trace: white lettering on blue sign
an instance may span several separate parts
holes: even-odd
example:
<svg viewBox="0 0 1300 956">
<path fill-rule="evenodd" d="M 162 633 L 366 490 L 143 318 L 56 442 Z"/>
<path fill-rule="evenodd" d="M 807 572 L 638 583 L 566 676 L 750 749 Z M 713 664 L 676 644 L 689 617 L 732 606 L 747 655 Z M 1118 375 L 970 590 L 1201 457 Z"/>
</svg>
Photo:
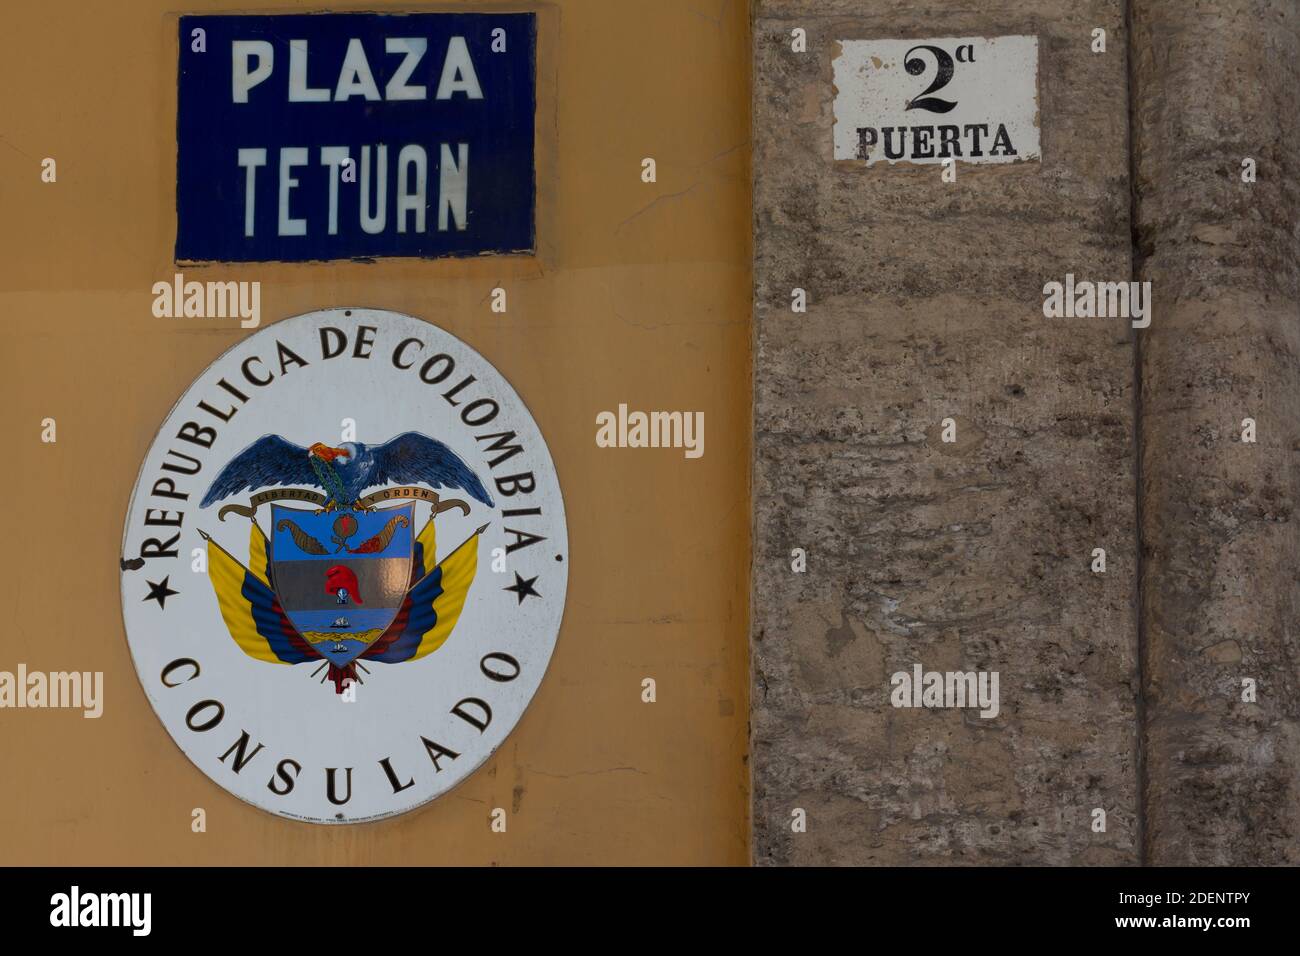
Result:
<svg viewBox="0 0 1300 956">
<path fill-rule="evenodd" d="M 269 16 L 197 16 L 181 18 L 181 36 L 203 27 L 211 53 L 198 53 L 181 44 L 178 132 L 178 261 L 290 261 L 529 252 L 534 244 L 535 15 L 531 14 L 346 14 Z"/>
</svg>

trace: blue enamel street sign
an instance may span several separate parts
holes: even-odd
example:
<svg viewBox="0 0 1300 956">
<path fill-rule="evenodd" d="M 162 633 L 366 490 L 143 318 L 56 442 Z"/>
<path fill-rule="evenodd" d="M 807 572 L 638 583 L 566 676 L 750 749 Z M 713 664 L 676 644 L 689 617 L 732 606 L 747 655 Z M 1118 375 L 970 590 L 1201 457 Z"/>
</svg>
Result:
<svg viewBox="0 0 1300 956">
<path fill-rule="evenodd" d="M 432 257 L 531 252 L 534 247 L 535 14 L 411 14 L 323 13 L 298 15 L 181 16 L 180 21 L 177 150 L 177 235 L 175 253 L 177 261 L 309 261 L 403 256 Z"/>
</svg>

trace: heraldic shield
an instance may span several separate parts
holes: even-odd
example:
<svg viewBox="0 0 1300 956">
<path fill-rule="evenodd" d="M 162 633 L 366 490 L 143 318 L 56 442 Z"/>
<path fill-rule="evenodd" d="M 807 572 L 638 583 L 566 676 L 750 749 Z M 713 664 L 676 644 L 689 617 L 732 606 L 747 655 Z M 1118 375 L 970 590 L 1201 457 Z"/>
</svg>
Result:
<svg viewBox="0 0 1300 956">
<path fill-rule="evenodd" d="M 413 526 L 415 504 L 370 511 L 328 511 L 319 513 L 273 505 L 269 561 L 274 588 L 286 618 L 313 649 L 341 669 L 373 645 L 395 619 L 412 582 L 415 537 Z"/>
</svg>

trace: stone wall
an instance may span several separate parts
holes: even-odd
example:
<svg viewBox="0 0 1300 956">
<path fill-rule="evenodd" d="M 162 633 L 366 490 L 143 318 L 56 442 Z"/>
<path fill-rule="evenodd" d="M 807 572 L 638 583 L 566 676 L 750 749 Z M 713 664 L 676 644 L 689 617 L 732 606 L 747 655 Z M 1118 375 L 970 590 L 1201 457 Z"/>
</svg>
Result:
<svg viewBox="0 0 1300 956">
<path fill-rule="evenodd" d="M 760 864 L 837 863 L 1281 864 L 1300 860 L 1300 705 L 1297 701 L 1296 451 L 1300 449 L 1298 196 L 1300 13 L 1294 0 L 936 3 L 761 0 L 755 16 L 755 545 L 753 644 L 754 858 Z M 1012 35 L 1037 34 L 1042 164 L 961 168 L 956 183 L 942 183 L 936 166 L 836 164 L 831 159 L 832 60 L 842 39 Z M 971 710 L 894 708 L 889 676 L 921 662 L 929 670 L 1000 670 L 1001 714 L 988 721 Z M 1150 281 L 1154 302 L 1150 328 L 1132 331 L 1123 319 L 1045 319 L 1042 286 L 1069 273 L 1103 282 Z M 808 314 L 790 311 L 791 288 L 808 290 Z M 942 419 L 956 419 L 958 441 L 940 441 Z M 1106 548 L 1106 573 L 1092 573 L 1092 548 Z M 792 549 L 807 549 L 807 572 L 792 571 Z M 793 29 L 807 31 L 807 53 L 791 50 Z M 1106 30 L 1107 52 L 1092 49 L 1095 28 Z M 807 813 L 806 833 L 791 825 L 799 808 Z"/>
<path fill-rule="evenodd" d="M 1198 5 L 1179 0 L 1135 0 L 1133 76 L 1139 271 L 1155 287 L 1158 313 L 1141 340 L 1145 686 L 1147 858 L 1159 864 L 1274 864 L 1300 861 L 1300 702 L 1297 697 L 1300 529 L 1295 520 L 1300 419 L 1297 228 L 1300 223 L 1300 116 L 1300 11 L 1294 1 L 1224 0 Z M 1257 182 L 1242 183 L 1242 160 L 1255 160 Z M 1257 442 L 1241 441 L 1245 418 L 1256 420 Z M 1242 701 L 1243 678 L 1256 681 L 1256 701 Z"/>
<path fill-rule="evenodd" d="M 967 3 L 761 1 L 754 24 L 755 422 L 752 742 L 755 861 L 768 864 L 1042 863 L 1123 864 L 1139 858 L 1134 380 L 1133 333 L 1123 319 L 1046 320 L 1041 287 L 1067 275 L 1126 282 L 1131 274 L 1128 108 L 1123 8 L 1105 0 Z M 1042 163 L 960 167 L 956 183 L 943 183 L 937 166 L 835 164 L 831 157 L 832 53 L 842 39 L 1038 35 Z M 925 669 L 999 671 L 1001 713 L 987 720 L 970 710 L 895 709 L 890 702 L 890 674 Z M 1090 51 L 1093 28 L 1108 30 L 1108 53 Z M 795 286 L 808 293 L 807 314 L 790 311 Z M 1107 553 L 1107 572 L 1092 573 L 1091 554 L 1099 546 Z M 807 53 L 791 51 L 791 30 L 807 30 Z M 940 441 L 943 419 L 956 420 L 957 442 Z M 790 569 L 794 548 L 807 551 L 807 573 Z M 807 833 L 791 832 L 796 807 L 807 812 Z M 1094 807 L 1107 811 L 1106 832 L 1092 829 Z"/>
</svg>

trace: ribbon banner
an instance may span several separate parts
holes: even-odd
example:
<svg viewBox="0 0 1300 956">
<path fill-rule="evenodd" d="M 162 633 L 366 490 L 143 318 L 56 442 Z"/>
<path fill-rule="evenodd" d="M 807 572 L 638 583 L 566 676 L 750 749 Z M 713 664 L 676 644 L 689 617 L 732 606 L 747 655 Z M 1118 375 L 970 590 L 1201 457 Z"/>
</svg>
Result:
<svg viewBox="0 0 1300 956">
<path fill-rule="evenodd" d="M 416 500 L 429 502 L 435 515 L 458 507 L 464 515 L 469 515 L 470 509 L 467 503 L 458 499 L 442 500 L 437 492 L 418 486 L 404 486 L 383 489 L 361 498 L 359 503 L 363 509 L 372 509 L 376 503 L 394 500 Z M 311 490 L 290 488 L 260 492 L 252 497 L 248 506 L 229 504 L 222 507 L 218 513 L 218 519 L 223 522 L 229 512 L 252 519 L 260 506 L 271 502 L 286 500 L 302 501 L 319 506 L 324 506 L 328 500 L 325 495 Z"/>
</svg>

